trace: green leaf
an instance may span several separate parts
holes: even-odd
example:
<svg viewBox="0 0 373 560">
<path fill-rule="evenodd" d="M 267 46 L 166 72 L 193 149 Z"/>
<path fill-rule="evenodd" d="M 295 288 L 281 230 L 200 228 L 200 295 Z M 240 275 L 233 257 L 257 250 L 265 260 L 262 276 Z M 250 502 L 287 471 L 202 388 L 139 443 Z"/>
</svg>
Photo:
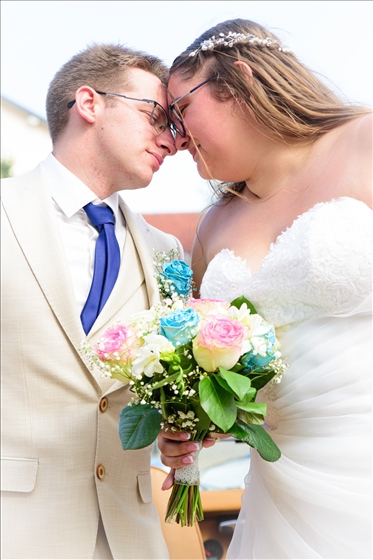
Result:
<svg viewBox="0 0 373 560">
<path fill-rule="evenodd" d="M 247 376 L 247 368 L 239 362 L 236 365 L 231 368 L 231 372 L 232 371 L 236 373 L 242 371 L 245 376 Z"/>
<path fill-rule="evenodd" d="M 200 403 L 196 402 L 193 406 L 196 416 L 199 419 L 197 423 L 195 428 L 198 433 L 205 432 L 203 431 L 208 431 L 211 422 L 210 418 L 200 405 Z"/>
<path fill-rule="evenodd" d="M 247 401 L 249 402 L 236 402 L 236 407 L 245 411 L 254 413 L 259 414 L 265 416 L 267 411 L 267 407 L 265 403 L 261 403 L 251 402 Z"/>
<path fill-rule="evenodd" d="M 263 387 L 276 375 L 275 371 L 272 370 L 268 373 L 264 373 L 266 374 L 260 375 L 250 376 L 251 380 L 251 385 L 258 391 Z"/>
<path fill-rule="evenodd" d="M 251 314 L 257 314 L 257 311 L 253 304 L 246 298 L 243 296 L 241 296 L 237 298 L 232 302 L 231 301 L 231 305 L 234 306 L 239 309 L 242 305 L 242 304 L 246 303 L 247 306 L 250 310 Z"/>
<path fill-rule="evenodd" d="M 220 375 L 226 380 L 229 386 L 234 392 L 241 401 L 245 396 L 251 387 L 251 383 L 250 379 L 242 375 L 226 370 L 222 368 L 219 368 Z"/>
<path fill-rule="evenodd" d="M 255 401 L 255 400 L 257 393 L 256 389 L 252 387 L 250 387 L 250 388 L 246 393 L 244 396 L 244 398 L 240 401 L 242 405 L 244 405 Z"/>
<path fill-rule="evenodd" d="M 281 457 L 281 452 L 271 437 L 262 426 L 246 424 L 239 419 L 229 430 L 233 437 L 245 442 L 257 450 L 261 457 L 265 460 L 271 462 L 277 461 Z"/>
<path fill-rule="evenodd" d="M 199 382 L 199 390 L 201 406 L 209 416 L 214 424 L 215 424 L 225 432 L 226 432 L 235 421 L 237 416 L 237 409 L 235 404 L 234 397 L 221 387 L 219 383 L 213 376 L 205 377 Z"/>
<path fill-rule="evenodd" d="M 238 410 L 238 418 L 242 420 L 245 424 L 250 424 L 263 425 L 267 411 L 267 405 L 264 403 L 257 403 L 252 400 L 246 399 L 241 402 L 235 402 Z"/>
<path fill-rule="evenodd" d="M 158 410 L 152 407 L 149 404 L 139 405 L 132 404 L 123 408 L 120 413 L 119 428 L 119 435 L 121 440 L 122 446 L 124 450 L 132 450 L 144 448 L 154 442 L 159 433 L 161 425 L 162 417 Z"/>
<path fill-rule="evenodd" d="M 226 380 L 222 377 L 218 375 L 215 375 L 214 378 L 221 386 L 224 390 L 225 390 L 230 394 L 234 395 L 235 394 L 233 390 L 231 389 Z"/>
<path fill-rule="evenodd" d="M 241 409 L 238 409 L 238 412 L 237 417 L 245 423 L 252 425 L 250 424 L 260 425 L 264 424 L 265 419 L 265 415 L 245 411 Z"/>
</svg>

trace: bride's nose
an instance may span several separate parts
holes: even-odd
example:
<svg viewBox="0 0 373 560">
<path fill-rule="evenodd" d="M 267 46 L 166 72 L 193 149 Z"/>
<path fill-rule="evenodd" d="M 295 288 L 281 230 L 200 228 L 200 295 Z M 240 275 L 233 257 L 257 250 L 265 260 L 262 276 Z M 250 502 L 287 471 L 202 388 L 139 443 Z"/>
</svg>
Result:
<svg viewBox="0 0 373 560">
<path fill-rule="evenodd" d="M 186 134 L 183 138 L 177 131 L 176 135 L 175 142 L 176 149 L 179 151 L 188 149 L 189 144 L 190 142 L 190 138 L 186 132 Z"/>
</svg>

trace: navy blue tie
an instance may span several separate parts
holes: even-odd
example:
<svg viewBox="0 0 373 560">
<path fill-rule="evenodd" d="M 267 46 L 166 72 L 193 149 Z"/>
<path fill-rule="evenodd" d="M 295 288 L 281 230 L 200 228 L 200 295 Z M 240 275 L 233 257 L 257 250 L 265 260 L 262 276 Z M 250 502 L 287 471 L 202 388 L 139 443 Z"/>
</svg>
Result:
<svg viewBox="0 0 373 560">
<path fill-rule="evenodd" d="M 84 208 L 93 226 L 98 230 L 99 234 L 96 244 L 95 255 L 94 270 L 92 283 L 88 297 L 81 314 L 81 319 L 84 331 L 88 334 L 97 317 L 104 306 L 114 286 L 118 275 L 120 264 L 120 251 L 114 228 L 114 216 L 111 208 L 107 207 L 99 206 L 89 203 Z"/>
</svg>

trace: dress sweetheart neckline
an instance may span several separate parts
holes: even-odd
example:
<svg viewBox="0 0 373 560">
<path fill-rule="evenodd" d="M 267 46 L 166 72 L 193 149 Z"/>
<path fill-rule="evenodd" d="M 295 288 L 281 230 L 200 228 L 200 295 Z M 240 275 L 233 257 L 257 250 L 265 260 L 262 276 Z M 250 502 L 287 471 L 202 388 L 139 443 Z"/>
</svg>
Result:
<svg viewBox="0 0 373 560">
<path fill-rule="evenodd" d="M 339 202 L 347 201 L 364 205 L 371 210 L 369 206 L 362 201 L 359 200 L 352 197 L 344 196 L 333 198 L 330 201 L 318 202 L 304 212 L 298 215 L 288 227 L 282 231 L 270 245 L 269 249 L 266 255 L 265 255 L 258 268 L 255 272 L 247 265 L 247 259 L 234 254 L 234 250 L 224 248 L 219 251 L 212 260 L 222 253 L 229 253 L 235 260 L 240 261 L 250 274 L 254 276 L 260 273 L 266 262 L 272 254 L 277 245 L 279 244 L 281 239 L 292 231 L 297 224 L 309 214 L 319 208 Z"/>
</svg>

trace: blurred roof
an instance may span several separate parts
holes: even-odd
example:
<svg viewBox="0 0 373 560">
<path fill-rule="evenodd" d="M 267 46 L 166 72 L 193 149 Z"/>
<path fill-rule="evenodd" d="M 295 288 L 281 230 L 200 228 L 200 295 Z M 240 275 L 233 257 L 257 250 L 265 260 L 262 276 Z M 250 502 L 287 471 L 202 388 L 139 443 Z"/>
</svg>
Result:
<svg viewBox="0 0 373 560">
<path fill-rule="evenodd" d="M 28 116 L 32 116 L 38 119 L 43 125 L 47 126 L 47 122 L 45 118 L 31 110 L 7 97 L 8 96 L 1 95 L 1 105 L 9 106 L 15 110 Z"/>
</svg>

